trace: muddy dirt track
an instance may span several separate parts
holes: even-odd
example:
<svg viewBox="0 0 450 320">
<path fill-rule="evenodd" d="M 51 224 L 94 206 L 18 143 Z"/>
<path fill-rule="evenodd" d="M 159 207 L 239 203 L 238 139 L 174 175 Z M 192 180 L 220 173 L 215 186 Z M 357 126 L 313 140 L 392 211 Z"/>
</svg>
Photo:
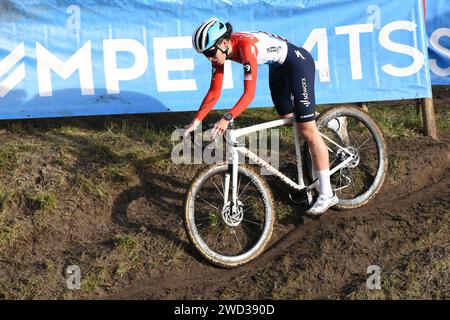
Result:
<svg viewBox="0 0 450 320">
<path fill-rule="evenodd" d="M 189 244 L 183 244 L 188 256 L 176 269 L 148 278 L 137 279 L 134 284 L 107 297 L 111 298 L 132 299 L 193 299 L 204 298 L 215 299 L 224 298 L 257 299 L 376 298 L 398 298 L 402 297 L 441 298 L 450 298 L 449 278 L 450 252 L 447 233 L 449 228 L 450 202 L 450 133 L 442 133 L 439 143 L 424 137 L 409 139 L 387 139 L 391 169 L 381 193 L 365 207 L 350 211 L 336 211 L 330 210 L 319 219 L 313 220 L 302 216 L 303 207 L 295 209 L 299 215 L 277 222 L 272 243 L 263 255 L 247 265 L 231 270 L 220 269 L 209 265 L 190 248 Z M 383 290 L 371 292 L 366 289 L 367 269 L 368 265 L 378 265 L 382 271 Z M 165 211 L 182 212 L 181 202 L 172 202 L 171 208 L 154 202 L 152 208 L 156 212 Z M 179 178 L 167 182 L 166 189 L 178 190 L 183 183 Z M 411 283 L 402 283 L 402 277 L 410 277 Z M 274 196 L 280 201 L 275 185 Z M 167 197 L 162 191 L 158 196 Z M 443 237 L 443 243 L 439 243 L 439 237 Z"/>
<path fill-rule="evenodd" d="M 363 208 L 347 211 L 328 211 L 319 219 L 304 217 L 304 207 L 290 205 L 285 187 L 273 179 L 267 179 L 274 196 L 277 217 L 271 242 L 266 251 L 254 261 L 239 268 L 228 270 L 212 266 L 199 255 L 187 239 L 182 220 L 184 194 L 200 165 L 177 166 L 171 163 L 155 146 L 167 140 L 174 122 L 187 124 L 189 115 L 152 116 L 109 120 L 105 118 L 79 120 L 23 122 L 8 124 L 1 128 L 0 170 L 0 299 L 323 299 L 450 299 L 450 129 L 442 120 L 439 141 L 418 134 L 393 138 L 385 134 L 389 158 L 389 168 L 382 191 Z M 76 265 L 81 269 L 81 290 L 68 290 L 67 285 L 67 266 Z M 367 290 L 367 270 L 372 264 L 381 268 L 381 290 Z M 447 87 L 436 92 L 435 101 L 440 107 L 440 119 L 449 119 Z M 153 132 L 147 123 L 159 122 Z"/>
</svg>

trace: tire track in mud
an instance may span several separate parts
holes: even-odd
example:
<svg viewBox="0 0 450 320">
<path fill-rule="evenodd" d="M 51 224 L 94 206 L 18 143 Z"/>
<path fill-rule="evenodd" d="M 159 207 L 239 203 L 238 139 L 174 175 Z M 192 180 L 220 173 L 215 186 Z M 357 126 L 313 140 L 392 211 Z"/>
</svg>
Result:
<svg viewBox="0 0 450 320">
<path fill-rule="evenodd" d="M 407 164 L 409 172 L 393 185 L 386 185 L 375 198 L 364 207 L 348 211 L 339 212 L 331 210 L 327 212 L 319 219 L 305 219 L 303 223 L 296 224 L 280 237 L 272 242 L 262 255 L 250 263 L 235 269 L 222 269 L 209 265 L 206 261 L 193 259 L 183 268 L 170 271 L 157 278 L 138 280 L 136 285 L 126 288 L 118 294 L 108 297 L 114 299 L 149 299 L 172 298 L 171 294 L 175 293 L 177 298 L 181 297 L 190 298 L 202 297 L 215 298 L 215 292 L 229 286 L 236 281 L 245 281 L 251 278 L 268 272 L 277 265 L 282 257 L 287 253 L 294 251 L 297 256 L 310 256 L 315 248 L 315 243 L 320 242 L 321 230 L 331 228 L 337 225 L 351 221 L 356 218 L 364 218 L 364 222 L 382 224 L 392 220 L 393 216 L 401 214 L 417 205 L 431 200 L 443 191 L 450 191 L 450 145 L 441 143 L 433 146 L 427 150 L 427 155 L 423 156 L 423 149 L 413 145 L 408 158 L 413 159 L 420 156 L 422 161 L 411 161 Z M 323 288 L 324 292 L 330 289 Z"/>
<path fill-rule="evenodd" d="M 303 225 L 298 225 L 274 243 L 259 257 L 248 264 L 235 269 L 222 269 L 212 266 L 200 271 L 190 270 L 178 270 L 165 275 L 163 277 L 142 282 L 139 286 L 132 289 L 123 291 L 117 298 L 125 299 L 130 298 L 157 298 L 166 291 L 177 290 L 185 290 L 189 292 L 202 292 L 202 287 L 213 288 L 219 288 L 223 285 L 227 285 L 233 280 L 250 277 L 261 273 L 278 262 L 280 257 L 294 248 L 297 255 L 307 255 L 311 249 L 308 243 L 315 240 L 315 231 L 350 220 L 356 216 L 369 218 L 366 222 L 374 221 L 381 224 L 386 219 L 390 220 L 393 205 L 408 208 L 431 198 L 434 193 L 440 192 L 445 188 L 450 188 L 450 170 L 447 171 L 446 175 L 436 183 L 428 186 L 400 200 L 394 199 L 381 205 L 370 204 L 363 208 L 356 209 L 346 214 L 329 212 L 320 219 L 312 221 Z"/>
</svg>

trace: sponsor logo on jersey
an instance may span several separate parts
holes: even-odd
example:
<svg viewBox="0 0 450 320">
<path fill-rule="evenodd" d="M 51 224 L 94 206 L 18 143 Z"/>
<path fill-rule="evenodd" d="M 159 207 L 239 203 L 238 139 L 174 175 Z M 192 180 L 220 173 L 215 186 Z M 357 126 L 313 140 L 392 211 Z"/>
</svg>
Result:
<svg viewBox="0 0 450 320">
<path fill-rule="evenodd" d="M 267 53 L 279 53 L 281 51 L 282 47 L 280 46 L 273 46 L 275 47 L 271 47 L 267 48 Z"/>
<path fill-rule="evenodd" d="M 302 88 L 302 92 L 301 94 L 303 98 L 304 99 L 299 101 L 305 105 L 305 107 L 309 107 L 310 103 L 311 104 L 309 100 L 308 88 L 306 80 L 306 78 L 302 78 L 302 82 L 301 84 Z"/>
<path fill-rule="evenodd" d="M 304 61 L 306 59 L 301 53 L 299 50 L 295 50 L 295 54 L 297 55 L 297 58 L 302 58 Z"/>
<path fill-rule="evenodd" d="M 315 113 L 312 113 L 310 114 L 305 115 L 299 117 L 301 118 L 304 119 L 306 118 L 310 118 L 315 116 Z"/>
</svg>

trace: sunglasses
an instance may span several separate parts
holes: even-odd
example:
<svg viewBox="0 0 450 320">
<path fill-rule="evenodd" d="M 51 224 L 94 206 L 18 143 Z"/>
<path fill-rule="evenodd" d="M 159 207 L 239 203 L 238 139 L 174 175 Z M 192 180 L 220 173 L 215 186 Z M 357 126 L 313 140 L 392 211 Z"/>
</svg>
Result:
<svg viewBox="0 0 450 320">
<path fill-rule="evenodd" d="M 203 52 L 203 53 L 207 58 L 211 58 L 215 57 L 216 54 L 218 50 L 218 47 L 213 47 L 213 48 L 208 50 L 208 51 Z"/>
</svg>

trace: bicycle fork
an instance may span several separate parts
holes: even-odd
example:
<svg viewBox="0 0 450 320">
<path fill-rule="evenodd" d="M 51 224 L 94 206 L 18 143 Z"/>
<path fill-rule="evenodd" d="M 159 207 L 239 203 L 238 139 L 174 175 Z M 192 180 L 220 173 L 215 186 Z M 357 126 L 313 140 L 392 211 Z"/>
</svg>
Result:
<svg viewBox="0 0 450 320">
<path fill-rule="evenodd" d="M 230 203 L 230 211 L 233 215 L 237 212 L 238 198 L 238 178 L 239 158 L 237 150 L 234 148 L 232 146 L 228 156 L 228 171 L 225 175 L 224 188 L 224 209 Z M 231 199 L 229 199 L 230 189 L 231 186 Z"/>
</svg>

